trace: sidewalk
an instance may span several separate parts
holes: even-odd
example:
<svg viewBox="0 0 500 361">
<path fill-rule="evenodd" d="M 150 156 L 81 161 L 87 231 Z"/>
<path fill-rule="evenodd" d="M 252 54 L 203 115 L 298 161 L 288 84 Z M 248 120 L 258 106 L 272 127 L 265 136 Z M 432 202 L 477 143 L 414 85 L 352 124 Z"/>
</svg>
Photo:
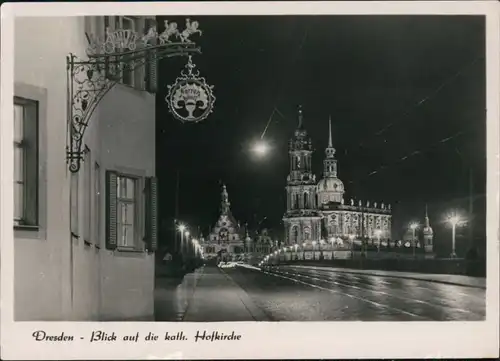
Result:
<svg viewBox="0 0 500 361">
<path fill-rule="evenodd" d="M 406 279 L 417 280 L 460 286 L 477 288 L 486 289 L 486 278 L 473 277 L 469 276 L 459 275 L 429 274 L 392 271 L 372 270 L 364 270 L 315 266 L 302 266 L 299 265 L 295 266 L 289 266 L 291 267 L 315 269 L 323 269 L 341 273 L 358 274 Z"/>
<path fill-rule="evenodd" d="M 199 276 L 192 296 L 188 301 L 187 308 L 182 320 L 189 322 L 213 322 L 236 321 L 263 321 L 268 320 L 266 316 L 255 304 L 244 290 L 239 286 L 222 270 L 216 267 L 205 267 L 199 270 Z"/>
</svg>

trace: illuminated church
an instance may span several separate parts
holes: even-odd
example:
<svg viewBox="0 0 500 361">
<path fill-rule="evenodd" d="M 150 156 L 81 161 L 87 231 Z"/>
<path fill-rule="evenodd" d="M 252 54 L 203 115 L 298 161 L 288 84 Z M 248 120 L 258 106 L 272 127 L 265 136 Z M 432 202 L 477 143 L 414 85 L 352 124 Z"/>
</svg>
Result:
<svg viewBox="0 0 500 361">
<path fill-rule="evenodd" d="M 235 219 L 231 211 L 228 193 L 225 185 L 222 186 L 220 215 L 216 223 L 208 236 L 203 242 L 204 248 L 204 254 L 207 259 L 217 259 L 221 261 L 239 260 L 244 252 L 244 243 L 245 231 Z"/>
<path fill-rule="evenodd" d="M 318 182 L 312 170 L 312 158 L 313 150 L 312 143 L 305 128 L 302 109 L 298 110 L 298 128 L 294 131 L 294 136 L 289 142 L 290 171 L 287 180 L 286 190 L 287 196 L 285 214 L 283 218 L 285 229 L 285 243 L 289 245 L 300 244 L 328 243 L 332 245 L 341 245 L 350 241 L 358 243 L 362 239 L 376 240 L 386 244 L 391 238 L 391 226 L 392 214 L 390 205 L 375 202 L 371 203 L 344 199 L 345 188 L 343 183 L 338 176 L 337 161 L 335 157 L 336 151 L 332 144 L 331 119 L 329 121 L 329 139 L 325 154 L 322 178 Z"/>
</svg>

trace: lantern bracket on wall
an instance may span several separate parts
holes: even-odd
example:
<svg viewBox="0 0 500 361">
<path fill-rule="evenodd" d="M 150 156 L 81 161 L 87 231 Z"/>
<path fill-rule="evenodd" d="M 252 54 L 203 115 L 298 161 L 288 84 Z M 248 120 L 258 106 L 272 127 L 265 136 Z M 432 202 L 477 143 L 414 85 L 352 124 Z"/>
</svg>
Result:
<svg viewBox="0 0 500 361">
<path fill-rule="evenodd" d="M 154 24 L 144 35 L 134 31 L 120 29 L 112 30 L 107 27 L 105 36 L 97 37 L 85 34 L 89 44 L 87 50 L 87 60 L 82 60 L 73 54 L 69 54 L 66 59 L 67 65 L 68 133 L 67 137 L 66 158 L 70 170 L 73 174 L 79 171 L 84 154 L 83 147 L 83 137 L 95 110 L 98 105 L 110 89 L 123 80 L 126 75 L 138 67 L 144 66 L 147 70 L 146 91 L 156 93 L 157 62 L 161 59 L 202 53 L 200 49 L 189 37 L 197 33 L 201 35 L 197 22 L 186 18 L 186 27 L 183 31 L 179 30 L 176 23 L 165 21 L 165 31 L 158 33 Z M 170 39 L 176 37 L 175 42 Z"/>
</svg>

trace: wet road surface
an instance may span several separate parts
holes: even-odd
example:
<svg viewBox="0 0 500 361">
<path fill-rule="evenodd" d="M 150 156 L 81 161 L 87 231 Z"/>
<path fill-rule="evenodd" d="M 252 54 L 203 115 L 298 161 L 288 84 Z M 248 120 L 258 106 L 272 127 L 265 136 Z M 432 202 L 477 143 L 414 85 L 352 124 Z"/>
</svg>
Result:
<svg viewBox="0 0 500 361">
<path fill-rule="evenodd" d="M 166 281 L 157 281 L 155 309 L 156 321 L 251 321 L 255 320 L 270 321 L 476 321 L 485 319 L 485 288 L 434 282 L 427 280 L 396 278 L 391 276 L 356 273 L 320 268 L 282 266 L 270 272 L 239 267 L 221 270 L 214 267 L 206 267 L 186 276 L 176 284 L 171 284 Z"/>
<path fill-rule="evenodd" d="M 249 295 L 254 302 L 273 320 L 278 321 L 421 321 L 476 321 L 485 319 L 485 289 L 432 282 L 425 280 L 418 280 L 360 274 L 353 274 L 326 269 L 302 268 L 290 266 L 283 266 L 271 273 L 242 268 L 225 270 Z"/>
</svg>

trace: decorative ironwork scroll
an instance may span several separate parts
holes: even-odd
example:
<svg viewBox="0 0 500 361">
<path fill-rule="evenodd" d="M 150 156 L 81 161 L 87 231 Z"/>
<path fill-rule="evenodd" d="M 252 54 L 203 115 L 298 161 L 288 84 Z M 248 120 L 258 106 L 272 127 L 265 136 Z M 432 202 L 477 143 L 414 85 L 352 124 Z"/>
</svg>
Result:
<svg viewBox="0 0 500 361">
<path fill-rule="evenodd" d="M 186 69 L 181 72 L 181 76 L 177 78 L 174 84 L 168 86 L 168 93 L 165 99 L 169 107 L 170 112 L 174 115 L 175 118 L 183 122 L 192 122 L 196 123 L 206 119 L 213 110 L 215 99 L 213 92 L 213 86 L 207 84 L 205 78 L 199 76 L 200 74 L 198 70 L 194 71 L 196 65 L 193 64 L 191 55 L 189 55 L 188 62 L 185 67 Z"/>
<path fill-rule="evenodd" d="M 195 53 L 201 53 L 200 48 L 189 38 L 194 34 L 202 34 L 198 22 L 186 18 L 186 28 L 180 32 L 176 23 L 165 21 L 165 31 L 158 33 L 155 26 L 150 27 L 144 35 L 131 30 L 116 30 L 106 29 L 106 34 L 102 37 L 86 34 L 89 45 L 87 51 L 88 60 L 81 60 L 71 53 L 67 58 L 68 92 L 68 124 L 67 161 L 70 171 L 74 173 L 79 171 L 83 158 L 82 143 L 85 132 L 94 111 L 101 100 L 112 87 L 123 78 L 124 74 L 146 64 L 156 64 L 159 59 L 177 56 L 184 56 Z M 170 39 L 177 38 L 175 42 Z"/>
</svg>

